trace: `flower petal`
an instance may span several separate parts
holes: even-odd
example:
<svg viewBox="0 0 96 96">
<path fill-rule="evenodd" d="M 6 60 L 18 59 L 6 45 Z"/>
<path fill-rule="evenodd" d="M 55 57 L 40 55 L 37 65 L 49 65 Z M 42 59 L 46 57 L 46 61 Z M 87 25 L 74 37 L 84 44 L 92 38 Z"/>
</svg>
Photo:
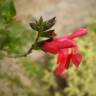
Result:
<svg viewBox="0 0 96 96">
<path fill-rule="evenodd" d="M 68 56 L 68 48 L 64 48 L 66 49 L 62 49 L 58 52 L 57 63 L 58 64 L 65 64 L 66 60 Z"/>
<path fill-rule="evenodd" d="M 57 64 L 61 64 L 61 63 L 63 60 L 63 56 L 62 52 L 59 51 L 57 59 Z"/>
<path fill-rule="evenodd" d="M 70 57 L 68 53 L 68 48 L 66 48 L 61 50 L 60 50 L 58 54 L 58 58 L 57 62 L 59 65 L 56 70 L 56 75 L 59 75 L 57 76 L 61 75 L 64 70 L 65 69 L 69 68 L 70 59 L 68 58 Z"/>
<path fill-rule="evenodd" d="M 79 66 L 81 61 L 82 61 L 82 57 L 79 53 L 77 54 L 72 55 L 72 61 L 77 68 Z"/>
<path fill-rule="evenodd" d="M 58 51 L 58 47 L 54 44 L 56 43 L 50 42 L 45 42 L 42 47 L 42 50 L 46 52 L 53 53 L 51 54 L 56 54 Z"/>
<path fill-rule="evenodd" d="M 78 29 L 69 36 L 68 38 L 73 39 L 77 37 L 79 37 L 83 36 L 87 34 L 87 29 L 83 28 L 80 28 Z"/>
<path fill-rule="evenodd" d="M 70 59 L 71 61 L 72 54 L 69 54 L 66 59 L 65 68 L 68 69 L 70 64 Z"/>
<path fill-rule="evenodd" d="M 60 76 L 64 70 L 65 69 L 64 65 L 65 66 L 64 64 L 60 64 L 59 67 L 56 68 L 55 74 L 58 76 Z"/>
<path fill-rule="evenodd" d="M 74 41 L 69 39 L 65 39 L 64 41 L 59 40 L 55 41 L 56 46 L 60 49 L 69 48 L 77 46 L 76 45 L 76 43 Z M 53 42 L 54 42 L 54 41 L 53 40 Z"/>
</svg>

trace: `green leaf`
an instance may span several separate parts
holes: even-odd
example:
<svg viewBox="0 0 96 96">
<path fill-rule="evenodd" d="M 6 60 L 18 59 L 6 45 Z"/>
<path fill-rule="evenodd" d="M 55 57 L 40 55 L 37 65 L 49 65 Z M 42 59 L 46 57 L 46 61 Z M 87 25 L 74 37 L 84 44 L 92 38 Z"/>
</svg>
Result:
<svg viewBox="0 0 96 96">
<path fill-rule="evenodd" d="M 33 29 L 37 31 L 38 31 L 37 25 L 34 23 L 29 23 L 29 24 L 31 27 Z"/>
<path fill-rule="evenodd" d="M 53 17 L 53 18 L 44 23 L 44 31 L 45 31 L 53 27 L 56 22 L 55 18 L 56 20 L 56 17 Z"/>
<path fill-rule="evenodd" d="M 13 0 L 2 0 L 0 4 L 0 15 L 4 17 L 5 19 L 9 21 L 11 19 L 16 15 L 16 11 Z"/>
<path fill-rule="evenodd" d="M 39 24 L 42 25 L 43 21 L 43 17 L 41 16 L 39 20 Z"/>
</svg>

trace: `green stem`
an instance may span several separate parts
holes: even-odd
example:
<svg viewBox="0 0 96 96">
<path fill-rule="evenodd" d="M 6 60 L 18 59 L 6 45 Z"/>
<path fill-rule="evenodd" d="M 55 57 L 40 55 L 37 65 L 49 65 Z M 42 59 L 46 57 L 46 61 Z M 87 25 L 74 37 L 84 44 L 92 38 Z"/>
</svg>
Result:
<svg viewBox="0 0 96 96">
<path fill-rule="evenodd" d="M 31 53 L 33 48 L 38 41 L 39 37 L 39 33 L 38 31 L 37 36 L 35 40 L 34 44 L 32 44 L 30 48 L 25 55 L 26 56 Z"/>
</svg>

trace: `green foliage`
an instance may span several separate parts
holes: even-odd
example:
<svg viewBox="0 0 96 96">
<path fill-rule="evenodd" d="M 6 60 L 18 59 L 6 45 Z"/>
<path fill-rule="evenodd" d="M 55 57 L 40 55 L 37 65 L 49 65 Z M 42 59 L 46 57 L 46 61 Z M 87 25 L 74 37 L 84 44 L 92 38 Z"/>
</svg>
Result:
<svg viewBox="0 0 96 96">
<path fill-rule="evenodd" d="M 27 47 L 29 46 L 27 45 L 32 46 L 30 45 L 29 44 L 33 42 L 35 37 L 35 33 L 34 31 L 27 28 L 21 21 L 17 21 L 15 18 L 16 16 L 16 12 L 15 7 L 13 1 L 14 0 L 1 0 L 0 3 L 0 53 L 2 53 L 2 54 L 1 58 L 3 55 L 2 51 L 3 51 L 10 55 L 11 54 L 20 54 L 18 53 L 22 54 L 25 53 L 26 45 Z"/>
<path fill-rule="evenodd" d="M 10 21 L 14 15 L 15 17 L 16 15 L 16 10 L 14 6 L 13 0 L 1 0 L 0 3 L 0 17 L 4 18 L 5 20 L 10 22 Z"/>
<path fill-rule="evenodd" d="M 19 63 L 23 65 L 22 66 L 30 78 L 34 77 L 35 78 L 39 79 L 44 75 L 42 65 L 34 63 L 31 59 L 30 57 L 26 57 L 28 58 L 21 59 L 21 63 Z"/>
</svg>

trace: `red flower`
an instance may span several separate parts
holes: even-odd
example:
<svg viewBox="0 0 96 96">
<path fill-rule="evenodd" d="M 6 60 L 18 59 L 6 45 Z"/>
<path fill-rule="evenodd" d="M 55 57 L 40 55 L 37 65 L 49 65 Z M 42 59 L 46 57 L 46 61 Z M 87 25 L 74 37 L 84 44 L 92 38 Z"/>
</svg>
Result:
<svg viewBox="0 0 96 96">
<path fill-rule="evenodd" d="M 57 64 L 59 64 L 57 68 L 55 74 L 56 72 L 56 75 L 60 76 L 63 72 L 64 70 L 69 68 L 70 62 L 71 59 L 73 63 L 76 67 L 78 67 L 82 59 L 82 57 L 79 53 L 78 50 L 77 45 L 73 39 L 78 38 L 76 37 L 80 37 L 87 34 L 87 30 L 85 28 L 81 28 L 79 29 L 78 29 L 70 35 L 65 35 L 61 37 L 57 38 L 53 38 L 53 40 L 51 41 L 47 41 L 43 43 L 42 50 L 46 52 L 48 52 L 54 54 L 58 54 L 58 57 Z M 70 51 L 69 48 L 71 48 L 71 52 L 68 51 Z"/>
</svg>

